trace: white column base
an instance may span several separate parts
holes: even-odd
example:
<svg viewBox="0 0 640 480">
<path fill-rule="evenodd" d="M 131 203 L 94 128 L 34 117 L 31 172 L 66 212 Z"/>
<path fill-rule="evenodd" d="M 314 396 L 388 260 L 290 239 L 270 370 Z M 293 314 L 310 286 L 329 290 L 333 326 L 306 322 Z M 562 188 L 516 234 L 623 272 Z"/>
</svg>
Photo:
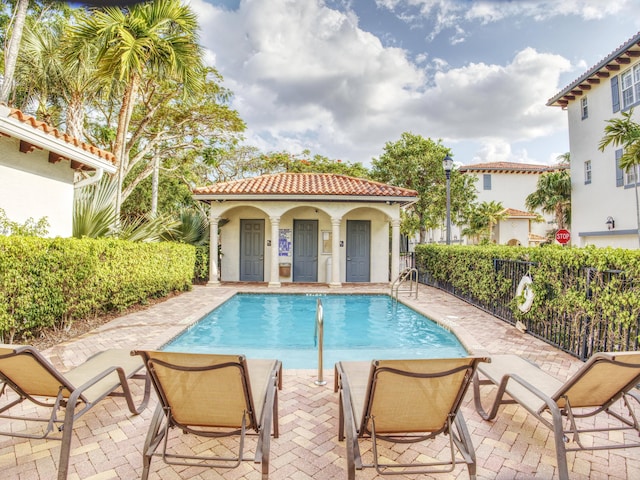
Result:
<svg viewBox="0 0 640 480">
<path fill-rule="evenodd" d="M 268 285 L 269 288 L 277 288 L 281 287 L 281 283 L 279 282 L 269 282 Z"/>
</svg>

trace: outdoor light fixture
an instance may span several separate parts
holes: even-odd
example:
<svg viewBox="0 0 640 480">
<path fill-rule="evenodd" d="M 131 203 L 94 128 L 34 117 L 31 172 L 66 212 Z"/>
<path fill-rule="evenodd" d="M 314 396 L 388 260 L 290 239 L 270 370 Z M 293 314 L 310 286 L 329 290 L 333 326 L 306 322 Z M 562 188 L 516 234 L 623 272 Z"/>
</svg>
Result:
<svg viewBox="0 0 640 480">
<path fill-rule="evenodd" d="M 450 179 L 451 171 L 453 167 L 453 159 L 447 154 L 442 162 L 446 177 L 446 244 L 449 245 L 451 244 L 451 232 L 450 209 Z"/>
<path fill-rule="evenodd" d="M 606 223 L 608 230 L 613 230 L 615 227 L 615 222 L 613 218 L 614 217 L 608 216 L 606 220 Z"/>
</svg>

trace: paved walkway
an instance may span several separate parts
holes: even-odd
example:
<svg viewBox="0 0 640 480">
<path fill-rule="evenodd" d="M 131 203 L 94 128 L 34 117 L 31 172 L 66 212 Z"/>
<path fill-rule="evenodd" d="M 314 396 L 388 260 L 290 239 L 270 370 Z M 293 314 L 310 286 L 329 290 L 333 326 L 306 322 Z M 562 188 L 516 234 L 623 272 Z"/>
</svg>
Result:
<svg viewBox="0 0 640 480">
<path fill-rule="evenodd" d="M 285 369 L 283 377 L 284 388 L 280 393 L 280 438 L 272 440 L 270 478 L 296 480 L 346 478 L 345 445 L 337 440 L 338 395 L 333 392 L 333 369 L 325 371 L 326 387 L 314 385 L 315 371 Z M 200 287 L 142 311 L 123 316 L 81 337 L 48 349 L 43 353 L 59 368 L 65 370 L 81 362 L 91 354 L 106 348 L 157 348 L 203 315 L 238 291 L 276 291 L 262 286 L 224 285 L 217 287 Z M 151 406 L 138 416 L 130 415 L 122 399 L 106 399 L 75 423 L 70 462 L 70 480 L 139 479 L 142 467 L 142 449 L 146 432 L 156 401 L 152 394 Z M 551 432 L 516 405 L 503 407 L 496 422 L 483 422 L 475 412 L 470 390 L 462 408 L 476 449 L 479 479 L 552 478 L 555 474 L 556 461 Z M 419 300 L 402 300 L 434 319 L 451 327 L 471 352 L 512 353 L 526 356 L 560 379 L 564 379 L 580 366 L 579 361 L 463 302 L 438 290 L 421 286 Z M 60 442 L 0 437 L 0 470 L 6 479 L 43 480 L 55 478 Z M 572 479 L 621 479 L 640 478 L 640 449 L 569 453 L 568 460 Z M 152 462 L 150 478 L 167 480 L 178 479 L 260 479 L 260 466 L 247 461 L 235 470 L 218 470 L 168 466 L 157 459 Z M 447 451 L 447 440 L 442 438 L 427 447 L 402 445 L 384 449 L 383 454 L 390 459 L 412 459 L 424 454 L 432 456 Z M 339 290 L 316 286 L 285 285 L 276 292 L 308 291 L 342 293 L 389 292 L 386 286 L 346 286 Z M 199 452 L 209 447 L 194 436 L 184 436 L 184 446 Z M 466 467 L 458 465 L 452 473 L 433 476 L 439 479 L 468 478 Z M 372 468 L 356 472 L 357 479 L 381 479 Z M 390 478 L 432 478 L 427 476 L 398 475 Z M 366 461 L 370 449 L 367 442 L 362 443 Z M 253 450 L 256 441 L 252 437 L 247 447 Z"/>
</svg>

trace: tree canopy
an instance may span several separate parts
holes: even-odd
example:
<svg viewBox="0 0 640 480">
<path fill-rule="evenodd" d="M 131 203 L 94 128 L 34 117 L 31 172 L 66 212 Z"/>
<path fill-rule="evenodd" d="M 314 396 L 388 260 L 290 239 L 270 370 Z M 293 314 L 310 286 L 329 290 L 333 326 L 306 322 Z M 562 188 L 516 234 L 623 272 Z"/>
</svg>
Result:
<svg viewBox="0 0 640 480">
<path fill-rule="evenodd" d="M 525 200 L 526 206 L 531 210 L 541 209 L 544 213 L 554 214 L 556 224 L 558 229 L 566 228 L 571 223 L 571 178 L 569 170 L 562 169 L 557 171 L 544 173 L 538 178 L 536 191 L 527 196 Z"/>
<path fill-rule="evenodd" d="M 397 186 L 417 190 L 420 199 L 413 205 L 413 210 L 418 219 L 421 243 L 425 241 L 427 230 L 442 226 L 446 216 L 446 177 L 442 163 L 443 158 L 452 152 L 440 142 L 405 131 L 397 142 L 386 142 L 383 154 L 378 158 L 373 158 L 371 176 L 375 180 Z M 451 173 L 450 181 L 452 222 L 458 223 L 456 219 L 466 206 L 477 198 L 473 178 L 461 174 L 454 168 Z"/>
</svg>

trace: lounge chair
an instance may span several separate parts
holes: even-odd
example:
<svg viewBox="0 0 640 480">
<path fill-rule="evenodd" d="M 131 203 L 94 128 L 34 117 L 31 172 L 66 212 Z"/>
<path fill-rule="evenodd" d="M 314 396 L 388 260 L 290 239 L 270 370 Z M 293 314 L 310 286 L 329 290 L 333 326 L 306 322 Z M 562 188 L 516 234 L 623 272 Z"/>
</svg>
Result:
<svg viewBox="0 0 640 480">
<path fill-rule="evenodd" d="M 277 390 L 281 385 L 281 362 L 276 360 L 247 360 L 244 356 L 184 353 L 161 351 L 135 351 L 131 353 L 142 356 L 159 399 L 158 407 L 152 419 L 143 450 L 143 468 L 142 479 L 148 478 L 152 456 L 160 456 L 166 464 L 222 468 L 235 468 L 244 460 L 243 451 L 245 436 L 248 430 L 256 431 L 258 438 L 254 461 L 262 464 L 262 479 L 268 479 L 271 425 L 275 439 L 279 436 Z M 184 432 L 206 437 L 240 436 L 238 454 L 232 457 L 197 455 L 182 455 L 168 450 L 169 429 L 176 427 Z"/>
<path fill-rule="evenodd" d="M 459 461 L 466 462 L 470 477 L 475 479 L 476 471 L 475 451 L 462 414 L 459 410 L 461 403 L 479 362 L 486 359 L 476 357 L 465 358 L 404 360 L 375 360 L 371 362 L 340 362 L 336 364 L 335 390 L 340 391 L 338 440 L 344 440 L 346 432 L 347 467 L 349 480 L 355 479 L 355 470 L 373 466 L 379 474 L 393 474 L 397 473 L 414 474 L 451 472 Z M 381 462 L 378 453 L 378 440 L 409 443 L 432 439 L 440 434 L 449 435 L 451 455 L 450 459 L 425 463 L 402 464 Z M 358 438 L 372 438 L 373 465 L 363 465 L 358 442 Z M 462 456 L 457 455 L 456 448 Z"/>
<path fill-rule="evenodd" d="M 131 413 L 138 414 L 144 409 L 149 399 L 150 385 L 147 376 L 139 373 L 144 366 L 140 358 L 130 358 L 125 350 L 108 350 L 97 354 L 78 366 L 65 373 L 60 372 L 33 347 L 0 344 L 0 381 L 4 382 L 3 389 L 7 394 L 8 401 L 0 407 L 0 419 L 5 420 L 21 419 L 27 421 L 46 422 L 45 432 L 35 433 L 2 430 L 0 434 L 16 437 L 42 439 L 46 438 L 60 440 L 61 446 L 58 469 L 58 479 L 67 479 L 71 439 L 75 420 L 107 396 L 124 396 Z M 50 417 L 30 417 L 9 415 L 9 410 L 26 400 L 29 400 L 39 406 L 48 408 L 51 412 Z M 145 379 L 144 396 L 139 406 L 136 407 L 129 388 L 128 380 L 134 378 Z M 64 410 L 64 420 L 58 419 L 58 413 Z M 54 431 L 62 434 L 50 436 Z M 9 393 L 7 389 L 13 390 L 14 394 Z"/>
<path fill-rule="evenodd" d="M 590 432 L 605 432 L 630 430 L 640 434 L 640 426 L 631 406 L 632 400 L 640 402 L 640 396 L 635 387 L 640 381 L 640 352 L 622 352 L 618 353 L 599 353 L 593 356 L 566 382 L 561 382 L 532 363 L 518 355 L 499 355 L 491 357 L 491 363 L 481 365 L 474 379 L 474 398 L 476 409 L 484 420 L 494 420 L 500 405 L 518 403 L 554 432 L 559 477 L 564 480 L 569 478 L 566 451 L 595 450 L 635 447 L 640 446 L 639 442 L 616 443 L 604 445 L 599 441 L 590 446 L 581 441 L 580 434 Z M 493 384 L 499 387 L 489 413 L 484 410 L 481 402 L 480 385 Z M 608 422 L 597 422 L 598 428 L 579 427 L 576 419 L 594 416 L 604 412 L 615 420 Z M 618 402 L 628 412 L 628 417 L 610 408 Z M 570 438 L 575 442 L 576 447 L 567 448 L 565 444 Z"/>
</svg>

